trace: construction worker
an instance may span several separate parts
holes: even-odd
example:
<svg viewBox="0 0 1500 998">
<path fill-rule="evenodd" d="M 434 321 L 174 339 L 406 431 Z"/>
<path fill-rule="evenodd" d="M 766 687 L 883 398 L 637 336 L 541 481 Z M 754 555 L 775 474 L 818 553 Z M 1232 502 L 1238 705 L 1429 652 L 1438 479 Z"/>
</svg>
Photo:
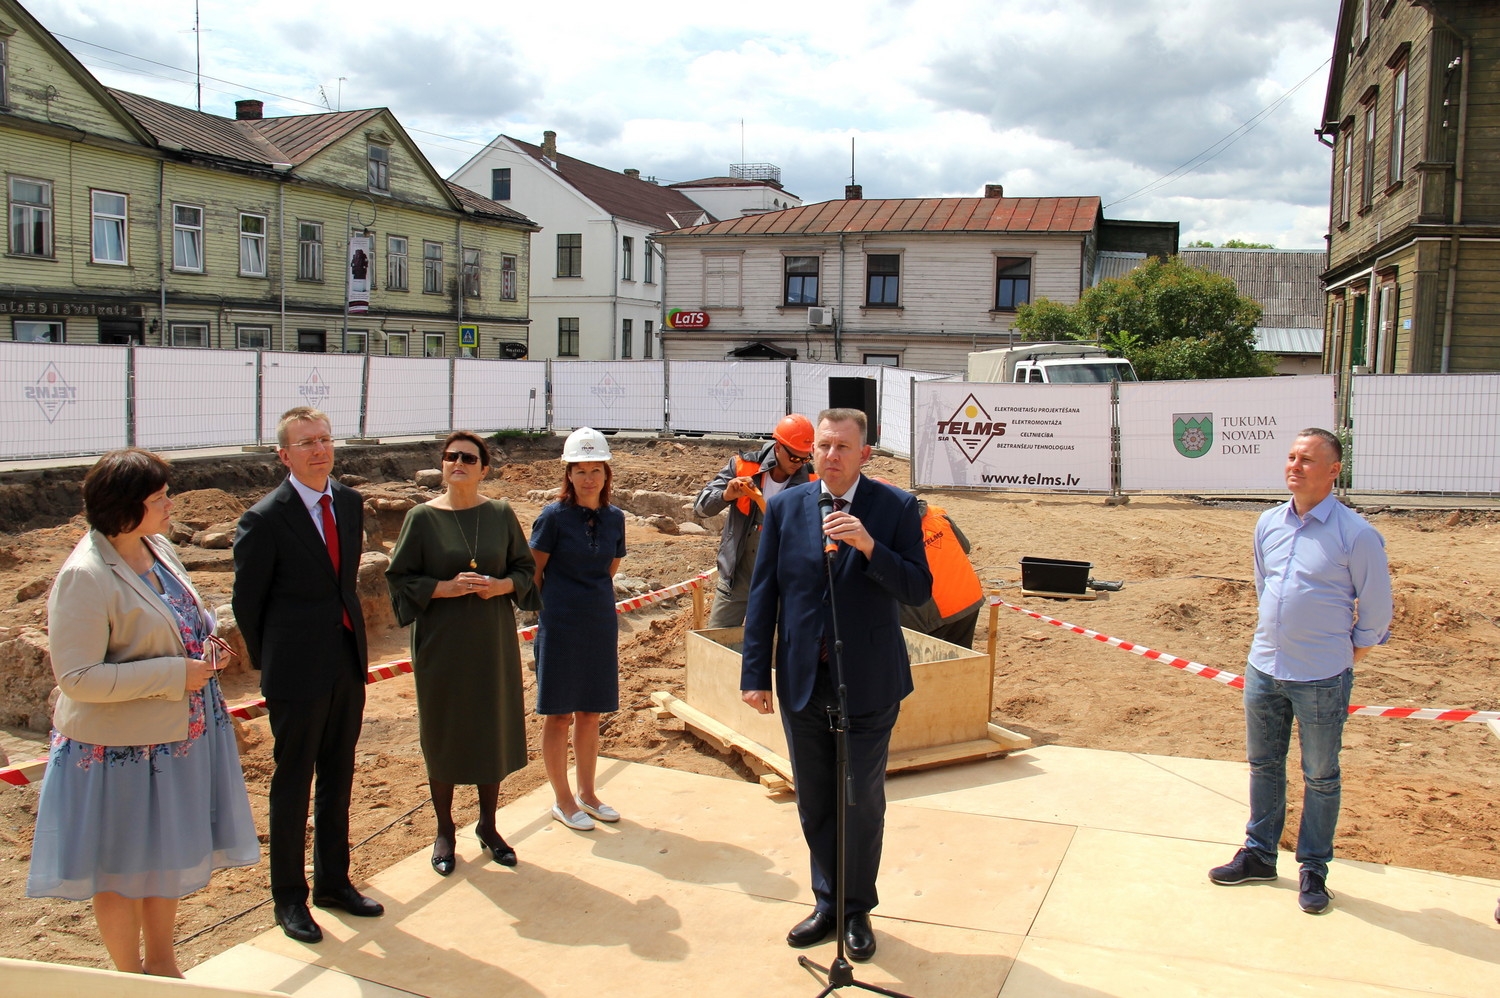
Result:
<svg viewBox="0 0 1500 998">
<path fill-rule="evenodd" d="M 901 605 L 901 626 L 965 648 L 971 648 L 979 614 L 984 602 L 982 585 L 967 556 L 972 545 L 942 507 L 932 506 L 919 497 L 918 509 L 921 516 L 928 565 L 933 577 L 932 598 L 919 606 Z"/>
<path fill-rule="evenodd" d="M 773 440 L 758 450 L 736 454 L 698 496 L 693 507 L 697 515 L 708 518 L 728 508 L 717 558 L 719 576 L 708 624 L 709 628 L 739 627 L 744 621 L 749 589 L 759 543 L 759 532 L 767 501 L 779 491 L 815 479 L 811 464 L 814 430 L 810 419 L 796 412 L 780 419 L 773 432 Z"/>
</svg>

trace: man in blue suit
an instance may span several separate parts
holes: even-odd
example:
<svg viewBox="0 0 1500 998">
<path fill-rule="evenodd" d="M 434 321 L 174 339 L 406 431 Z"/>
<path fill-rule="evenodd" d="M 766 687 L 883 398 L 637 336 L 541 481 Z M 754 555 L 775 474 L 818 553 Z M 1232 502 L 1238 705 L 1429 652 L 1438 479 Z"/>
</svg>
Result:
<svg viewBox="0 0 1500 998">
<path fill-rule="evenodd" d="M 916 500 L 907 493 L 860 474 L 870 456 L 863 411 L 836 407 L 819 414 L 813 451 L 818 480 L 783 491 L 769 502 L 748 600 L 742 660 L 742 700 L 762 713 L 771 713 L 773 672 L 789 747 L 800 821 L 810 852 L 815 911 L 788 933 L 788 945 L 802 947 L 818 944 L 834 932 L 837 818 L 840 796 L 829 710 L 837 705 L 833 617 L 836 608 L 849 713 L 849 764 L 855 804 L 847 813 L 845 943 L 849 958 L 868 961 L 877 948 L 868 916 L 877 903 L 876 881 L 881 855 L 885 806 L 884 783 L 889 742 L 902 699 L 914 689 L 906 647 L 899 623 L 899 604 L 921 604 L 929 598 L 932 584 Z M 834 600 L 830 602 L 824 556 L 825 536 L 838 543 L 833 562 Z M 825 491 L 834 498 L 835 511 L 825 519 L 818 502 Z"/>
</svg>

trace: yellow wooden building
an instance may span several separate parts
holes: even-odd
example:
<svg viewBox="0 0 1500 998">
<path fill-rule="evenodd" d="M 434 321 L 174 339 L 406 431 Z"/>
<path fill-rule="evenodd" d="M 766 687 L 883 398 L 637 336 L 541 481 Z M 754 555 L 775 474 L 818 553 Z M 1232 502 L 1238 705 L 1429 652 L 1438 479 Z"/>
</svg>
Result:
<svg viewBox="0 0 1500 998">
<path fill-rule="evenodd" d="M 519 357 L 528 353 L 529 235 L 540 227 L 509 207 L 442 180 L 387 108 L 264 118 L 260 100 L 238 101 L 234 120 L 104 87 L 17 2 L 0 0 L 0 169 L 6 184 L 8 223 L 4 256 L 0 258 L 0 339 L 438 356 Z"/>
</svg>

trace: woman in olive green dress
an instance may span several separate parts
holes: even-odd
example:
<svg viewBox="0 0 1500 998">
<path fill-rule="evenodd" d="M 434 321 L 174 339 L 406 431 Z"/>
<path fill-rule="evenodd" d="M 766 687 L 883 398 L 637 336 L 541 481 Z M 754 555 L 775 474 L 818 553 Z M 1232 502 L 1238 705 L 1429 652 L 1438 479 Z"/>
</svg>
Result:
<svg viewBox="0 0 1500 998">
<path fill-rule="evenodd" d="M 418 707 L 420 736 L 437 823 L 431 864 L 444 877 L 453 871 L 456 831 L 451 809 L 455 785 L 476 785 L 480 812 L 475 834 L 499 864 L 514 866 L 517 857 L 494 826 L 499 782 L 527 763 L 520 657 L 514 608 L 538 609 L 533 560 L 526 538 L 508 502 L 481 496 L 478 486 L 489 470 L 490 456 L 483 439 L 468 431 L 456 431 L 445 440 L 441 462 L 446 493 L 408 512 L 386 574 L 398 622 L 412 625 L 411 646 Z"/>
</svg>

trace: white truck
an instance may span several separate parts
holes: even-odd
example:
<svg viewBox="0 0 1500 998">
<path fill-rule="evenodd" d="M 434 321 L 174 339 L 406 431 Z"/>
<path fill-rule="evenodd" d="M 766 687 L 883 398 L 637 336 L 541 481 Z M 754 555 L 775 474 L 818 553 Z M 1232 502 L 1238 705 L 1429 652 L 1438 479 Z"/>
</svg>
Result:
<svg viewBox="0 0 1500 998">
<path fill-rule="evenodd" d="M 1104 348 L 1094 344 L 1071 341 L 1039 341 L 1019 344 L 1011 347 L 969 353 L 966 380 L 970 382 L 1046 383 L 1102 383 L 1139 380 L 1129 360 L 1110 356 Z"/>
</svg>

